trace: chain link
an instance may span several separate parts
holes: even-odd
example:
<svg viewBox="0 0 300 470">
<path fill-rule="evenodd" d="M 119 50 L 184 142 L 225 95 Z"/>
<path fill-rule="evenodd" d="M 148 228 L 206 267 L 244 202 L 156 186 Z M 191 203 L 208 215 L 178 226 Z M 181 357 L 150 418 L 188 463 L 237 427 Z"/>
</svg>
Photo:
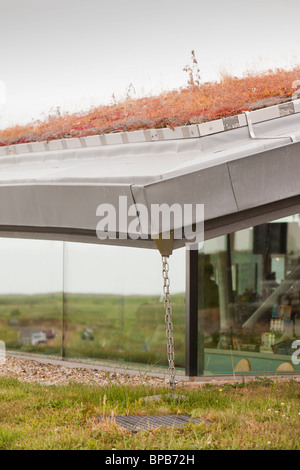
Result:
<svg viewBox="0 0 300 470">
<path fill-rule="evenodd" d="M 175 376 L 175 366 L 174 343 L 173 330 L 172 315 L 172 311 L 170 299 L 169 294 L 170 283 L 169 276 L 169 271 L 168 256 L 162 256 L 162 265 L 163 285 L 164 303 L 164 307 L 166 312 L 165 317 L 166 329 L 167 349 L 167 353 L 169 368 L 169 383 L 171 388 L 174 389 L 176 385 Z"/>
</svg>

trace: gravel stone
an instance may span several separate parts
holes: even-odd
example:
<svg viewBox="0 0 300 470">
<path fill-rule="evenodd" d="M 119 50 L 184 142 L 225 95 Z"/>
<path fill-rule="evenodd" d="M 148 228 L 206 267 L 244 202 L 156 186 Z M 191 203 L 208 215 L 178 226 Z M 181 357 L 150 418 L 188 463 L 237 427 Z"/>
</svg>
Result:
<svg viewBox="0 0 300 470">
<path fill-rule="evenodd" d="M 37 383 L 45 385 L 66 385 L 70 383 L 77 383 L 94 384 L 100 386 L 106 386 L 111 384 L 118 385 L 139 385 L 143 384 L 151 386 L 164 386 L 168 384 L 168 380 L 163 378 L 134 374 L 114 372 L 108 372 L 90 368 L 66 366 L 48 363 L 43 363 L 28 359 L 7 356 L 4 362 L 0 364 L 0 377 L 10 377 L 17 378 L 20 382 L 33 383 Z"/>
</svg>

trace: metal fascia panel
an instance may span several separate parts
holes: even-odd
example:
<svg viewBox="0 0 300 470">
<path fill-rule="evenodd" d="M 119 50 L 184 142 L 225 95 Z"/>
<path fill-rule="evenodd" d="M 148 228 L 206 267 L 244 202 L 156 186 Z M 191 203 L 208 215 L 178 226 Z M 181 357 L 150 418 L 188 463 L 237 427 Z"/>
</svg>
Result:
<svg viewBox="0 0 300 470">
<path fill-rule="evenodd" d="M 132 191 L 136 204 L 141 204 L 146 206 L 148 210 L 148 217 L 151 213 L 151 206 L 155 204 L 166 204 L 170 207 L 174 204 L 178 203 L 182 207 L 186 204 L 203 204 L 204 208 L 205 220 L 211 219 L 238 211 L 234 196 L 228 171 L 227 164 L 223 164 L 197 171 L 192 172 L 145 185 L 132 185 Z M 154 221 L 149 219 L 144 220 L 142 213 L 140 216 L 141 226 L 144 230 L 152 225 L 152 229 L 154 233 L 159 233 L 159 227 L 153 225 Z M 175 225 L 171 225 L 171 229 L 180 228 Z M 193 223 L 199 222 L 194 218 Z"/>
<path fill-rule="evenodd" d="M 239 210 L 244 210 L 296 196 L 300 194 L 300 143 L 297 142 L 266 151 L 233 161 L 228 163 L 233 188 L 237 204 Z"/>
<path fill-rule="evenodd" d="M 134 205 L 129 185 L 98 185 L 52 184 L 21 184 L 17 185 L 0 185 L 0 226 L 14 226 L 22 228 L 31 227 L 48 229 L 54 228 L 59 229 L 68 228 L 72 233 L 72 230 L 91 230 L 96 232 L 97 223 L 99 222 L 99 218 L 96 213 L 99 205 L 107 203 L 112 205 L 117 208 L 119 204 L 119 196 L 126 196 L 128 205 Z M 117 216 L 116 221 L 116 232 L 127 235 L 127 221 L 121 222 Z"/>
</svg>

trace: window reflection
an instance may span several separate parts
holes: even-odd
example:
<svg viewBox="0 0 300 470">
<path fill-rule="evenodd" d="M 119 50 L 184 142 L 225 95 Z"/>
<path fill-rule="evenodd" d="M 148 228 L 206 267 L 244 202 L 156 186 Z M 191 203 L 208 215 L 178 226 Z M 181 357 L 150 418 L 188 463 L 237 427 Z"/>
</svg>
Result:
<svg viewBox="0 0 300 470">
<path fill-rule="evenodd" d="M 236 370 L 267 372 L 279 370 L 297 370 L 297 366 L 291 360 L 294 350 L 291 343 L 300 336 L 300 272 L 299 241 L 300 237 L 299 216 L 291 217 L 220 237 L 205 243 L 204 251 L 199 252 L 199 331 L 200 343 L 205 352 L 202 362 L 203 373 L 232 373 Z"/>
<path fill-rule="evenodd" d="M 36 240 L 6 239 L 1 238 L 0 243 L 0 337 L 5 343 L 7 349 L 15 349 L 28 352 L 41 352 L 49 354 L 61 354 L 62 294 L 62 242 L 49 242 Z"/>
<path fill-rule="evenodd" d="M 161 259 L 158 251 L 112 246 L 65 243 L 65 286 L 64 301 L 65 323 L 64 353 L 68 357 L 84 357 L 140 363 L 167 365 L 165 321 L 165 314 L 162 295 L 162 286 Z M 184 336 L 185 308 L 184 298 L 185 280 L 184 265 L 185 261 L 184 250 L 179 250 L 170 261 L 170 274 L 172 281 L 172 302 L 176 327 L 175 341 L 176 345 L 176 365 L 184 367 Z"/>
<path fill-rule="evenodd" d="M 54 354 L 70 357 L 115 360 L 151 364 L 167 365 L 165 322 L 165 314 L 162 293 L 161 257 L 157 251 L 111 246 L 31 240 L 0 238 L 0 339 L 5 342 L 7 349 Z M 170 273 L 172 284 L 172 302 L 176 327 L 175 339 L 176 343 L 176 365 L 184 367 L 185 277 L 185 257 L 184 250 L 178 250 L 170 261 Z"/>
</svg>

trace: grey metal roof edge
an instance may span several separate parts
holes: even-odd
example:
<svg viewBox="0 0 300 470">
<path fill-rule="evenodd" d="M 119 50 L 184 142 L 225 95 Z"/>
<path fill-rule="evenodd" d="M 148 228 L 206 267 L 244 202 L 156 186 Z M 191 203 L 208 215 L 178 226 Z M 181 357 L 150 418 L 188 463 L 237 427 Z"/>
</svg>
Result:
<svg viewBox="0 0 300 470">
<path fill-rule="evenodd" d="M 289 211 L 289 207 L 285 208 L 285 201 L 293 202 L 293 198 L 300 198 L 300 186 L 298 176 L 300 167 L 299 156 L 300 142 L 286 144 L 282 147 L 266 149 L 252 154 L 250 158 L 241 157 L 232 161 L 221 162 L 213 166 L 191 171 L 187 171 L 183 174 L 170 176 L 161 180 L 148 183 L 131 185 L 131 189 L 135 202 L 149 207 L 158 206 L 163 201 L 170 209 L 174 203 L 200 205 L 204 206 L 204 212 L 205 234 L 210 226 L 206 224 L 217 219 L 221 220 L 221 227 L 215 227 L 211 226 L 210 230 L 217 236 L 225 231 L 225 225 L 231 225 L 232 231 L 241 230 L 245 224 L 242 217 L 249 218 L 248 210 L 254 210 L 250 218 L 253 223 L 249 226 L 261 223 L 268 218 L 268 214 L 264 212 L 264 207 L 268 207 L 268 210 L 275 210 L 277 203 L 279 208 Z M 193 219 L 194 224 L 198 222 L 195 213 Z M 144 220 L 140 220 L 141 226 L 147 225 Z M 270 173 L 271 179 L 267 180 Z"/>
<path fill-rule="evenodd" d="M 205 222 L 204 241 L 237 231 L 276 220 L 280 218 L 289 216 L 300 212 L 300 195 L 280 201 L 276 201 L 270 204 L 262 205 L 259 209 L 253 208 L 215 218 Z M 143 248 L 157 250 L 156 246 L 151 238 L 145 239 L 133 240 L 129 237 L 120 239 L 118 233 L 116 239 L 98 240 L 95 230 L 84 230 L 80 229 L 55 227 L 50 228 L 40 227 L 10 226 L 0 226 L 0 238 L 12 238 L 48 240 L 106 245 Z M 183 235 L 182 240 L 174 240 L 174 250 L 185 247 L 186 240 Z"/>
<path fill-rule="evenodd" d="M 117 145 L 131 143 L 153 142 L 158 141 L 184 139 L 198 138 L 238 128 L 245 127 L 248 125 L 246 115 L 242 113 L 237 115 L 197 124 L 175 127 L 174 129 L 168 128 L 155 129 L 92 135 L 84 137 L 65 138 L 61 139 L 17 144 L 0 147 L 0 156 L 16 155 L 39 152 L 52 151 L 62 151 L 68 149 L 72 149 L 88 147 L 96 147 L 110 145 Z M 248 112 L 252 123 L 254 124 L 290 115 L 300 113 L 300 99 Z"/>
<path fill-rule="evenodd" d="M 208 240 L 238 231 L 247 229 L 251 227 L 259 225 L 296 214 L 300 212 L 300 195 L 295 196 L 256 207 L 239 211 L 235 213 L 229 214 L 209 220 L 205 221 L 205 226 L 204 241 Z"/>
<path fill-rule="evenodd" d="M 84 243 L 102 245 L 113 246 L 132 247 L 157 250 L 157 247 L 150 235 L 146 238 L 133 239 L 128 234 L 126 238 L 118 232 L 114 238 L 108 238 L 104 240 L 100 240 L 97 236 L 96 230 L 86 229 L 77 229 L 65 227 L 51 227 L 9 226 L 0 226 L 0 238 L 29 239 L 79 243 Z M 174 240 L 174 250 L 185 246 L 186 240 L 183 235 L 182 239 Z"/>
</svg>

